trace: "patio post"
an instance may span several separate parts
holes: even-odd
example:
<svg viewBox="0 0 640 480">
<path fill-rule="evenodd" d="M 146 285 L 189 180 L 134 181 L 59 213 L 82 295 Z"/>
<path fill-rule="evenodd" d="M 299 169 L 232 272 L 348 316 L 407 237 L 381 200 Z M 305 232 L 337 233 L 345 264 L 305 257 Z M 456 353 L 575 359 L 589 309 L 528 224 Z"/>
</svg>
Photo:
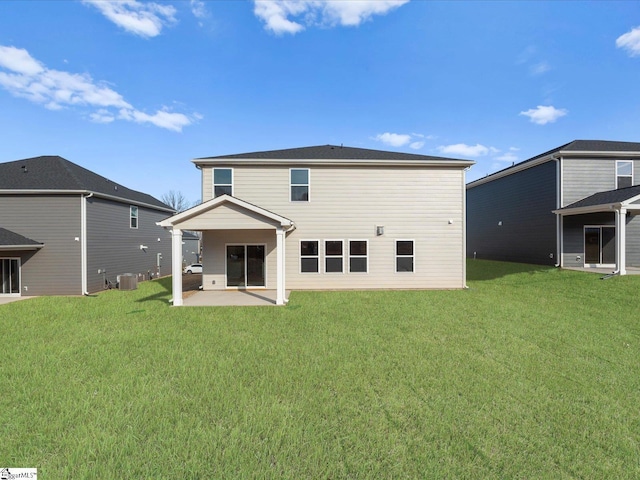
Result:
<svg viewBox="0 0 640 480">
<path fill-rule="evenodd" d="M 284 298 L 284 229 L 281 227 L 276 227 L 276 252 L 277 276 L 276 305 L 284 305 L 285 301 Z"/>
<path fill-rule="evenodd" d="M 626 215 L 627 211 L 625 207 L 620 207 L 616 212 L 616 256 L 618 275 L 626 275 Z"/>
<path fill-rule="evenodd" d="M 182 285 L 182 230 L 174 228 L 171 230 L 172 238 L 172 284 L 173 306 L 183 306 Z"/>
</svg>

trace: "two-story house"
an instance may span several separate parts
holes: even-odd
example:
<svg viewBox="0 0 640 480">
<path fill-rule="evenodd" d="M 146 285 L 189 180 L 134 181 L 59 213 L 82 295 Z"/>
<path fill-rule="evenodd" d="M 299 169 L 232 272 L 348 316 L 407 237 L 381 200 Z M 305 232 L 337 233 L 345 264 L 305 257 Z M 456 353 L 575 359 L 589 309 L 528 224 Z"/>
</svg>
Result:
<svg viewBox="0 0 640 480">
<path fill-rule="evenodd" d="M 285 290 L 297 289 L 397 289 L 464 288 L 466 280 L 465 255 L 465 171 L 473 161 L 328 145 L 202 158 L 193 161 L 202 173 L 202 204 L 162 221 L 160 225 L 172 229 L 174 253 L 173 305 L 183 305 L 179 260 L 182 230 L 202 231 L 203 289 L 270 289 L 276 291 L 276 304 L 286 303 Z"/>
<path fill-rule="evenodd" d="M 614 267 L 616 273 L 625 274 L 627 266 L 640 266 L 640 192 L 640 143 L 609 141 L 577 140 L 467 184 L 467 253 L 469 257 L 569 267 Z"/>
<path fill-rule="evenodd" d="M 23 296 L 46 295 L 80 295 L 100 291 L 107 285 L 115 286 L 119 275 L 130 273 L 141 279 L 170 274 L 171 262 L 171 238 L 167 231 L 157 225 L 158 221 L 173 213 L 173 209 L 148 194 L 132 190 L 58 156 L 42 156 L 0 164 L 0 295 Z"/>
</svg>

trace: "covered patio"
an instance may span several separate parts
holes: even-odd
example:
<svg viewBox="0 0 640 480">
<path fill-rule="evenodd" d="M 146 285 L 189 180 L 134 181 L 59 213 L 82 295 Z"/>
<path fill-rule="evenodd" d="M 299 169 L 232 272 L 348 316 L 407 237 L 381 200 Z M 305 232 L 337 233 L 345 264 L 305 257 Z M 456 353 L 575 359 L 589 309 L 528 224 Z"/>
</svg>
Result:
<svg viewBox="0 0 640 480">
<path fill-rule="evenodd" d="M 285 305 L 287 300 L 285 288 L 285 235 L 296 227 L 291 220 L 255 205 L 225 194 L 157 223 L 172 231 L 172 301 L 174 306 L 209 305 L 221 302 L 241 302 L 245 304 L 250 299 L 268 304 Z M 189 301 L 184 298 L 182 280 L 182 230 L 203 231 L 203 259 L 202 290 L 188 297 Z M 240 294 L 222 297 L 223 294 L 233 293 Z"/>
</svg>

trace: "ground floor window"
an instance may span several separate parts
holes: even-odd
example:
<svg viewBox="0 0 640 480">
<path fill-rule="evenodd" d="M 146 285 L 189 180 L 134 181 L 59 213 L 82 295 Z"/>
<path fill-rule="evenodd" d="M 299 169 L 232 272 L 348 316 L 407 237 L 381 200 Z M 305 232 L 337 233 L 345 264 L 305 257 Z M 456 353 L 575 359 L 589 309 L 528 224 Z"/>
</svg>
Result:
<svg viewBox="0 0 640 480">
<path fill-rule="evenodd" d="M 396 272 L 414 272 L 414 240 L 396 240 Z"/>
<path fill-rule="evenodd" d="M 343 240 L 327 240 L 325 243 L 325 273 L 343 273 L 343 258 L 344 260 L 343 244 Z"/>
<path fill-rule="evenodd" d="M 302 240 L 300 243 L 300 269 L 301 273 L 319 273 L 319 240 Z"/>
<path fill-rule="evenodd" d="M 349 272 L 354 273 L 366 273 L 368 270 L 368 240 L 349 240 Z"/>
<path fill-rule="evenodd" d="M 19 259 L 13 258 L 0 258 L 0 294 L 11 295 L 20 294 L 20 270 Z"/>
</svg>

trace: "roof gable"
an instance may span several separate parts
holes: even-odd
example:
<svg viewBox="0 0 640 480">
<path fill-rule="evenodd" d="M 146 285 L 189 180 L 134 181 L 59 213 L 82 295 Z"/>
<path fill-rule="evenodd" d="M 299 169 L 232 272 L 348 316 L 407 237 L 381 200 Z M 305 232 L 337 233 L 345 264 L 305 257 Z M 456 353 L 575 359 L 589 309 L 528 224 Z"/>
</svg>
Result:
<svg viewBox="0 0 640 480">
<path fill-rule="evenodd" d="M 144 204 L 164 210 L 169 211 L 174 209 L 150 195 L 127 188 L 59 156 L 42 156 L 9 162 L 0 163 L 0 190 L 25 191 L 51 190 L 64 191 L 85 191 L 112 197 L 126 201 Z"/>
</svg>

